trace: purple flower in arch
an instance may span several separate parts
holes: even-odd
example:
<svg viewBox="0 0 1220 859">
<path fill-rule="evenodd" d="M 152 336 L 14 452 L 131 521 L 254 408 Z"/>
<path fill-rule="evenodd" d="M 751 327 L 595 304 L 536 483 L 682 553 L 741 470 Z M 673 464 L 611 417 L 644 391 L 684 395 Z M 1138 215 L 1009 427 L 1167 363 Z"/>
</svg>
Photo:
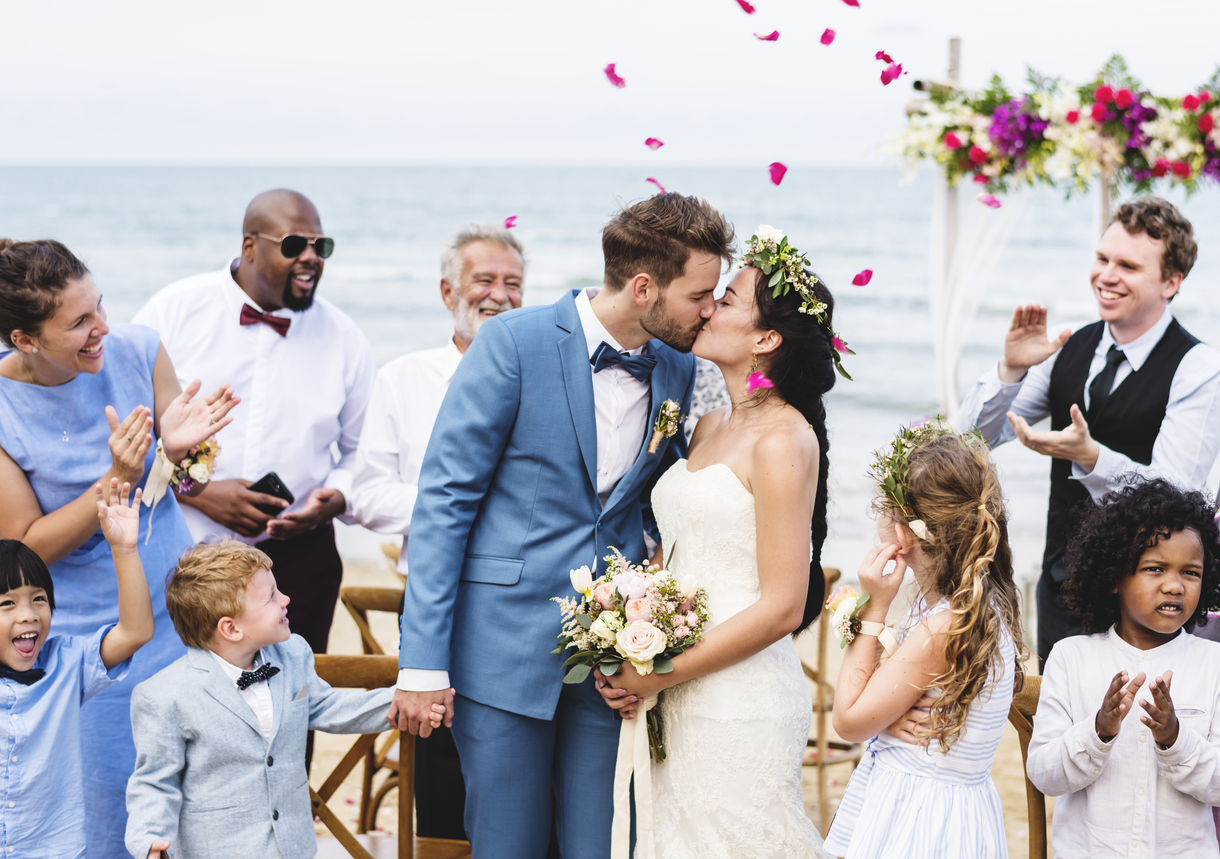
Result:
<svg viewBox="0 0 1220 859">
<path fill-rule="evenodd" d="M 1003 155 L 1010 157 L 1019 165 L 1025 161 L 1027 152 L 1042 142 L 1049 122 L 1031 111 L 1028 98 L 1013 100 L 997 106 L 992 116 L 992 121 L 988 131 L 989 137 Z"/>
</svg>

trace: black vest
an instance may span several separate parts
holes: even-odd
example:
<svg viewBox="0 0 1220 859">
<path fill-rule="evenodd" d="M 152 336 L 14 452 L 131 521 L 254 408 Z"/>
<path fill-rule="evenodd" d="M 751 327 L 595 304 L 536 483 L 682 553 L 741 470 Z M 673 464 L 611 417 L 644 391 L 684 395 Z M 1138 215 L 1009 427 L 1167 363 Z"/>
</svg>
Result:
<svg viewBox="0 0 1220 859">
<path fill-rule="evenodd" d="M 1150 464 L 1154 445 L 1164 417 L 1173 378 L 1181 360 L 1199 341 L 1173 320 L 1140 369 L 1132 372 L 1114 389 L 1100 412 L 1088 417 L 1089 432 L 1098 443 L 1143 465 Z M 1076 403 L 1084 412 L 1084 392 L 1092 360 L 1102 336 L 1104 322 L 1100 321 L 1078 330 L 1063 347 L 1052 370 L 1049 389 L 1052 429 L 1058 432 L 1071 424 L 1070 407 Z M 1063 560 L 1068 543 L 1074 536 L 1087 506 L 1093 503 L 1089 491 L 1071 477 L 1072 462 L 1057 458 L 1052 461 L 1051 482 L 1043 570 L 1047 576 L 1056 562 Z"/>
</svg>

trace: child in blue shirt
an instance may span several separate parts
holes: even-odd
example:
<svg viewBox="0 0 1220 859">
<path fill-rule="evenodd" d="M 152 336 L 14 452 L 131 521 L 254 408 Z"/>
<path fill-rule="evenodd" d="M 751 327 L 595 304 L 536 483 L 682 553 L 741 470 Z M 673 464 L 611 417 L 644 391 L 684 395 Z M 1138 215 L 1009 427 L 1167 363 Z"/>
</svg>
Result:
<svg viewBox="0 0 1220 859">
<path fill-rule="evenodd" d="M 105 501 L 101 483 L 95 487 L 101 529 L 112 550 L 118 581 L 119 621 L 89 637 L 50 636 L 55 589 L 47 566 L 33 550 L 16 540 L 0 539 L 0 743 L 4 752 L 0 785 L 0 850 L 4 855 L 74 859 L 86 856 L 80 744 L 82 704 L 125 675 L 131 656 L 153 637 L 154 621 L 149 590 L 137 549 L 141 490 L 128 505 L 130 486 L 112 479 Z"/>
</svg>

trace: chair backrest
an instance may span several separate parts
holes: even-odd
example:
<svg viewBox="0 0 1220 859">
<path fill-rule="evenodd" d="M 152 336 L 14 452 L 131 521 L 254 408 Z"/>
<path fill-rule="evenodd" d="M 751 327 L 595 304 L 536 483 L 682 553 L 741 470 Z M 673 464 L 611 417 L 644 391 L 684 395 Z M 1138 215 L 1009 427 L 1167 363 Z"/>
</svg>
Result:
<svg viewBox="0 0 1220 859">
<path fill-rule="evenodd" d="M 1021 690 L 1014 695 L 1008 718 L 1017 732 L 1021 750 L 1023 773 L 1026 789 L 1030 855 L 1031 859 L 1047 859 L 1046 809 L 1045 796 L 1034 786 L 1025 773 L 1029 742 L 1032 735 L 1032 721 L 1036 712 L 1039 699 L 1041 676 L 1026 676 Z"/>
<path fill-rule="evenodd" d="M 385 654 L 384 650 L 373 634 L 368 619 L 368 611 L 379 611 L 397 614 L 401 605 L 404 587 L 392 587 L 347 586 L 341 589 L 340 600 L 354 620 L 360 634 L 363 652 L 367 654 Z"/>
<path fill-rule="evenodd" d="M 383 688 L 396 684 L 398 669 L 397 658 L 384 655 L 337 655 L 317 654 L 315 658 L 315 669 L 319 677 L 336 688 Z M 377 734 L 361 735 L 317 791 L 309 789 L 314 813 L 354 859 L 374 859 L 327 804 L 335 792 L 355 767 L 363 761 L 375 742 Z M 414 761 L 414 738 L 407 732 L 399 736 L 400 778 L 398 789 L 398 838 L 400 859 L 413 859 Z"/>
</svg>

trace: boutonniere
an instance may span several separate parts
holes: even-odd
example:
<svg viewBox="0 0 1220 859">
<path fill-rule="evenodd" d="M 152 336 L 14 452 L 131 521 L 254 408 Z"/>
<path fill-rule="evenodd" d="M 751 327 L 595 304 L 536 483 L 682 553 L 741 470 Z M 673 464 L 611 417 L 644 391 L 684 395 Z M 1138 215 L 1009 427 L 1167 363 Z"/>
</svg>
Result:
<svg viewBox="0 0 1220 859">
<path fill-rule="evenodd" d="M 675 435 L 686 416 L 680 413 L 678 403 L 672 399 L 666 399 L 659 409 L 648 448 L 648 454 L 655 454 L 663 438 L 668 438 Z"/>
</svg>

